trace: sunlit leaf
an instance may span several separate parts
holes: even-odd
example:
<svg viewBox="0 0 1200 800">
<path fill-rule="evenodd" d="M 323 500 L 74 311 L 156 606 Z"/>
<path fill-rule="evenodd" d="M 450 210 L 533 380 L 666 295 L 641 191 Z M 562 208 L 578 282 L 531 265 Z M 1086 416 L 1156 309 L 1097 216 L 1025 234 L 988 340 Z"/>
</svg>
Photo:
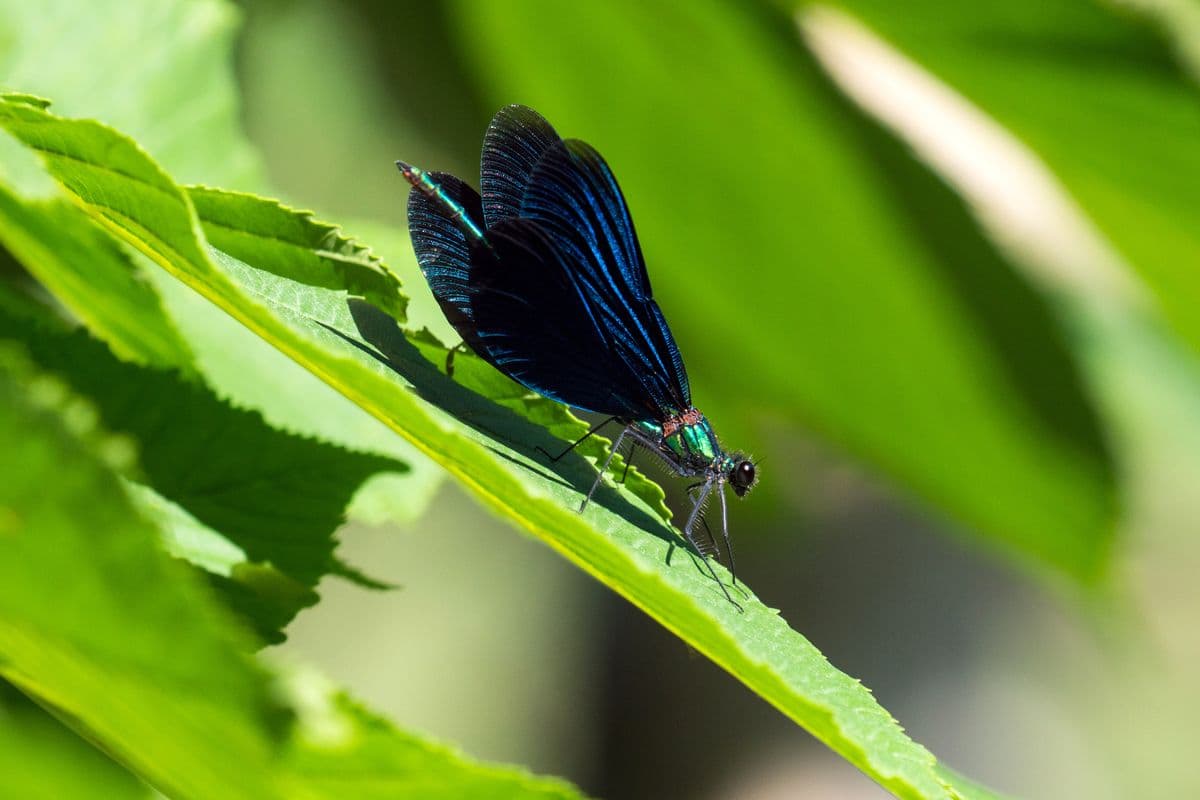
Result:
<svg viewBox="0 0 1200 800">
<path fill-rule="evenodd" d="M 71 0 L 34 4 L 0 1 L 0 88 L 55 97 L 61 109 L 116 125 L 134 134 L 141 145 L 182 179 L 241 189 L 260 189 L 264 181 L 258 157 L 241 131 L 239 99 L 232 68 L 233 40 L 241 12 L 226 0 L 98 0 L 83 7 Z M 92 269 L 80 271 L 74 284 L 66 284 L 54 265 L 63 259 L 87 254 L 85 237 L 72 248 L 67 241 L 54 248 L 57 260 L 19 251 L 10 240 L 0 240 L 36 272 L 60 302 L 121 353 L 201 373 L 219 395 L 259 411 L 276 427 L 410 463 L 409 475 L 378 474 L 365 485 L 350 508 L 351 517 L 375 523 L 416 519 L 432 497 L 442 475 L 405 442 L 383 435 L 384 427 L 219 312 L 190 304 L 143 272 L 141 262 L 124 278 L 125 258 L 101 244 Z M 22 167 L 0 138 L 0 175 Z M 62 209 L 64 237 L 72 234 L 75 210 Z M 91 290 L 100 291 L 107 301 L 88 303 Z M 5 175 L 11 187 L 30 177 Z M 178 347 L 181 332 L 192 353 Z M 22 199 L 46 198 L 21 191 Z M 155 310 L 166 305 L 166 320 Z"/>
<path fill-rule="evenodd" d="M 399 284 L 393 274 L 363 246 L 347 239 L 335 228 L 275 202 L 245 194 L 192 188 L 187 191 L 210 245 L 244 263 L 303 284 L 343 291 L 352 297 L 362 297 L 388 313 L 399 323 L 405 322 L 406 299 L 398 303 Z M 406 334 L 408 345 L 445 370 L 453 369 L 455 382 L 544 427 L 561 439 L 573 441 L 586 434 L 589 427 L 560 404 L 538 397 L 470 353 L 450 354 L 445 343 L 426 330 Z M 624 473 L 624 460 L 618 456 L 613 459 L 612 468 L 625 476 L 624 486 L 667 518 L 671 514 L 663 503 L 663 491 L 634 468 Z M 264 281 L 257 291 L 281 304 L 295 305 L 290 285 Z M 603 459 L 609 441 L 596 434 L 580 444 L 578 450 L 585 457 Z M 412 270 L 424 295 L 433 298 L 418 271 Z M 415 261 L 406 242 L 405 261 Z M 391 322 L 380 320 L 385 327 Z"/>
<path fill-rule="evenodd" d="M 399 731 L 384 721 L 347 708 L 349 704 L 271 677 L 245 655 L 250 643 L 193 572 L 158 549 L 158 534 L 127 500 L 115 470 L 130 469 L 134 449 L 96 427 L 97 413 L 56 379 L 37 372 L 8 348 L 0 351 L 0 439 L 8 444 L 0 475 L 0 674 L 162 793 L 176 798 L 341 799 L 345 786 L 390 786 L 394 796 L 568 798 L 579 796 L 561 781 L 534 778 L 519 770 L 478 765 Z M 106 773 L 95 775 L 91 796 L 125 796 L 127 783 Z M 59 765 L 44 786 L 71 789 L 73 771 L 88 761 Z M 23 777 L 5 770 L 0 785 Z M 25 737 L 18 746 L 36 748 L 37 740 Z M 37 750 L 27 755 L 36 766 Z"/>
<path fill-rule="evenodd" d="M 127 255 L 108 237 L 98 232 L 82 212 L 64 200 L 22 200 L 0 182 L 0 244 L 7 248 L 57 299 L 124 358 L 149 364 L 189 370 L 192 358 L 189 350 L 166 315 L 155 292 L 136 272 Z"/>
<path fill-rule="evenodd" d="M 101 797 L 117 800 L 146 800 L 146 789 L 135 778 L 73 733 L 6 683 L 0 680 L 0 796 L 30 800 L 62 800 L 66 798 Z"/>
<path fill-rule="evenodd" d="M 363 407 L 445 467 L 488 505 L 539 538 L 650 614 L 887 788 L 902 797 L 950 797 L 952 791 L 936 770 L 933 756 L 911 740 L 859 682 L 835 669 L 814 646 L 751 595 L 740 612 L 723 594 L 656 514 L 629 492 L 603 489 L 582 516 L 574 510 L 596 474 L 593 465 L 575 453 L 550 469 L 536 449 L 557 442 L 543 428 L 450 380 L 386 314 L 341 292 L 299 284 L 241 262 L 207 245 L 188 195 L 125 137 L 87 121 L 66 120 L 20 102 L 0 103 L 0 125 L 41 154 L 47 168 L 104 227 Z"/>
<path fill-rule="evenodd" d="M 216 574 L 245 611 L 265 611 L 252 622 L 271 639 L 299 609 L 316 601 L 313 591 L 322 575 L 351 573 L 336 559 L 336 533 L 350 499 L 366 478 L 381 471 L 404 471 L 403 464 L 272 429 L 257 413 L 235 408 L 212 395 L 210 390 L 175 373 L 121 362 L 82 331 L 66 331 L 6 306 L 12 302 L 0 297 L 0 340 L 19 341 L 41 368 L 56 374 L 95 405 L 106 428 L 130 435 L 137 441 L 140 457 L 139 479 L 152 488 L 132 493 L 136 502 L 151 513 L 172 541 L 171 551 Z M 248 602 L 260 588 L 264 606 Z"/>
</svg>

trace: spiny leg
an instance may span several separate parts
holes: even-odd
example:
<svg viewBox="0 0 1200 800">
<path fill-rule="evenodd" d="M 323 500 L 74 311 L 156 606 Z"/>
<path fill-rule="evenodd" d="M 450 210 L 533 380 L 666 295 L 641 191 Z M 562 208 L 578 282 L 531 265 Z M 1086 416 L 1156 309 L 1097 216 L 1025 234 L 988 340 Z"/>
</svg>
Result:
<svg viewBox="0 0 1200 800">
<path fill-rule="evenodd" d="M 715 580 L 728 601 L 740 612 L 744 611 L 743 607 L 734 600 L 707 557 L 701 552 L 692 532 L 696 520 L 713 487 L 713 480 L 705 483 L 700 495 L 695 503 L 684 528 L 684 534 L 686 539 L 699 556 L 713 579 Z"/>
<path fill-rule="evenodd" d="M 750 597 L 749 592 L 736 581 L 736 568 L 731 541 L 728 531 L 727 518 L 727 505 L 722 486 L 718 488 L 722 510 L 722 517 L 723 533 L 731 574 L 733 581 L 732 585 L 746 598 Z M 710 528 L 704 516 L 700 516 L 699 518 L 704 527 L 715 552 L 720 553 Z M 696 489 L 706 486 L 705 482 L 698 482 L 686 487 L 690 497 Z"/>
<path fill-rule="evenodd" d="M 623 430 L 614 443 L 608 455 L 600 469 L 594 482 L 585 497 L 579 509 L 579 513 L 583 512 L 603 478 L 604 475 L 628 432 L 628 428 Z M 597 428 L 592 428 L 594 429 L 586 435 L 591 435 Z"/>
<path fill-rule="evenodd" d="M 568 453 L 575 449 L 578 445 L 589 438 L 594 434 L 602 427 L 615 419 L 615 417 L 609 417 L 594 425 L 590 430 L 561 452 L 557 456 L 553 456 L 546 450 L 539 445 L 535 449 L 544 455 L 553 463 L 557 462 Z M 612 452 L 617 451 L 614 445 Z M 611 460 L 611 453 L 608 459 Z"/>
<path fill-rule="evenodd" d="M 720 557 L 720 551 L 717 543 L 705 516 L 701 515 L 699 520 L 705 529 L 709 544 L 719 561 Z M 687 487 L 686 491 L 691 499 L 696 500 L 692 493 L 696 490 L 705 486 L 705 482 L 698 482 Z"/>
<path fill-rule="evenodd" d="M 697 488 L 703 488 L 702 492 L 695 504 L 683 531 L 685 540 L 693 554 L 700 558 L 709 574 L 718 585 L 725 597 L 741 613 L 745 609 L 733 599 L 709 560 L 702 552 L 692 533 L 696 521 L 713 487 L 713 481 L 709 480 L 689 487 L 689 492 Z M 643 434 L 634 427 L 626 427 L 613 446 L 612 452 L 615 453 L 626 436 L 630 437 L 636 444 L 640 444 L 651 454 L 656 456 L 669 468 L 682 477 L 692 476 L 696 474 L 681 469 L 679 464 L 663 455 L 659 449 L 659 442 Z M 611 452 L 609 457 L 588 494 L 581 509 L 586 505 L 608 466 L 612 456 Z"/>
<path fill-rule="evenodd" d="M 641 434 L 632 426 L 626 426 L 613 444 L 607 458 L 602 466 L 596 479 L 580 507 L 580 513 L 585 508 L 602 479 L 604 474 L 625 438 L 629 437 L 632 441 L 631 452 L 634 445 L 640 444 L 654 454 L 657 446 L 654 441 Z M 559 458 L 593 433 L 601 426 L 617 418 L 611 417 L 596 426 L 564 453 L 560 454 Z"/>
<path fill-rule="evenodd" d="M 625 466 L 619 484 L 625 484 L 629 470 L 632 464 L 632 457 L 638 445 L 638 442 L 635 438 L 631 443 L 629 451 L 625 458 Z"/>
<path fill-rule="evenodd" d="M 720 562 L 721 552 L 705 516 L 701 516 L 699 520 L 705 530 L 709 545 L 715 558 Z"/>
<path fill-rule="evenodd" d="M 727 515 L 727 503 L 724 491 L 723 483 L 718 486 L 718 492 L 721 508 L 723 538 L 725 542 L 726 552 L 728 557 L 732 581 L 732 585 L 741 591 L 744 597 L 749 598 L 748 592 L 738 584 L 736 576 L 736 565 L 732 546 L 728 528 Z"/>
<path fill-rule="evenodd" d="M 684 533 L 691 540 L 691 532 L 697 519 L 713 488 L 713 481 L 709 480 L 701 485 L 701 491 L 698 498 L 694 500 L 693 508 L 689 515 L 684 528 Z"/>
</svg>

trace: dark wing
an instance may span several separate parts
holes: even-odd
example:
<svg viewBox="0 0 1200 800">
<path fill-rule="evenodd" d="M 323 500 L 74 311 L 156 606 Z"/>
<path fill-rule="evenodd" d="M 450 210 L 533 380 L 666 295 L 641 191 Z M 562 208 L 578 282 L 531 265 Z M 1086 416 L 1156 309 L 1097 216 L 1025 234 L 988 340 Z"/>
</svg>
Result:
<svg viewBox="0 0 1200 800">
<path fill-rule="evenodd" d="M 535 111 L 522 105 L 510 105 L 500 110 L 493 118 L 485 135 L 481 159 L 481 188 L 483 199 L 484 219 L 488 227 L 494 226 L 504 219 L 518 216 L 522 198 L 530 177 L 545 151 L 561 140 L 551 125 Z"/>
<path fill-rule="evenodd" d="M 659 401 L 647 390 L 644 375 L 634 370 L 606 337 L 602 308 L 598 308 L 577 281 L 579 265 L 572 262 L 555 241 L 533 221 L 519 218 L 504 220 L 486 233 L 493 250 L 479 249 L 473 264 L 469 294 L 479 351 L 501 371 L 533 390 L 573 407 L 628 419 L 649 419 L 661 416 Z"/>
<path fill-rule="evenodd" d="M 486 220 L 486 243 L 471 242 L 446 206 L 414 189 L 409 200 L 410 231 L 421 268 L 451 324 L 476 353 L 525 386 L 574 407 L 631 419 L 664 419 L 690 407 L 690 393 L 682 359 L 651 292 L 640 248 L 622 194 L 604 160 L 584 142 L 560 140 L 548 123 L 529 109 L 512 105 L 498 113 L 489 129 L 483 155 L 484 199 L 456 178 L 437 173 L 432 176 L 477 225 Z"/>
<path fill-rule="evenodd" d="M 473 351 L 514 380 L 543 395 L 578 408 L 624 418 L 652 418 L 657 411 L 638 379 L 610 349 L 593 317 L 593 311 L 576 288 L 569 265 L 559 256 L 549 238 L 534 223 L 510 218 L 487 232 L 488 246 L 471 243 L 446 207 L 415 189 L 410 192 L 408 204 L 409 229 L 419 265 L 447 319 Z M 479 195 L 459 179 L 443 173 L 430 173 L 450 198 L 465 208 L 477 225 L 484 216 Z"/>
<path fill-rule="evenodd" d="M 466 341 L 463 329 L 472 327 L 467 291 L 472 249 L 460 225 L 444 206 L 413 187 L 408 198 L 408 224 L 414 251 L 423 274 L 449 322 Z M 428 174 L 449 197 L 462 206 L 477 225 L 481 225 L 483 216 L 480 198 L 475 190 L 456 177 L 447 173 L 433 172 Z"/>
<path fill-rule="evenodd" d="M 520 206 L 520 217 L 537 222 L 571 270 L 576 287 L 594 312 L 604 340 L 638 377 L 656 406 L 659 418 L 690 408 L 690 389 L 682 359 L 671 333 L 653 297 L 642 254 L 624 198 L 613 175 L 601 156 L 590 146 L 576 139 L 554 143 L 546 149 L 529 177 Z"/>
</svg>

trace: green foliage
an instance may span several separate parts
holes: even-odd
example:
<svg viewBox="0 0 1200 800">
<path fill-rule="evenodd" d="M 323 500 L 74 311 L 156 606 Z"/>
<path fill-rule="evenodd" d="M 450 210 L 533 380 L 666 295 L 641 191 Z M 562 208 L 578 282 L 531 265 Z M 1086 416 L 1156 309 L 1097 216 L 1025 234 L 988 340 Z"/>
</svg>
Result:
<svg viewBox="0 0 1200 800">
<path fill-rule="evenodd" d="M 407 302 L 394 275 L 363 247 L 340 235 L 336 228 L 270 200 L 216 190 L 191 188 L 187 191 L 210 244 L 219 252 L 288 280 L 282 283 L 252 272 L 241 271 L 251 292 L 280 306 L 289 306 L 328 328 L 338 328 L 351 339 L 358 335 L 353 326 L 371 326 L 373 321 L 365 316 L 351 325 L 345 321 L 344 302 L 337 294 L 327 310 L 298 304 L 291 281 L 319 288 L 339 290 L 368 301 L 391 316 L 376 319 L 379 337 L 393 336 L 394 322 L 405 323 Z M 575 440 L 588 428 L 562 406 L 534 395 L 471 354 L 455 354 L 455 383 L 486 397 L 545 428 L 560 439 Z M 407 341 L 393 345 L 417 352 L 437 365 L 446 365 L 448 352 L 444 344 L 426 329 L 404 334 Z M 625 486 L 666 518 L 671 514 L 663 503 L 663 491 L 635 469 L 630 470 Z M 595 436 L 578 448 L 582 455 L 599 460 L 606 455 L 607 439 Z M 622 470 L 624 461 L 614 457 L 614 469 Z"/>
<path fill-rule="evenodd" d="M 264 676 L 236 652 L 246 644 L 207 602 L 194 578 L 155 549 L 151 527 L 136 516 L 123 494 L 112 468 L 127 469 L 132 449 L 97 430 L 93 411 L 58 383 L 15 363 L 9 350 L 0 375 L 0 432 L 16 450 L 6 462 L 0 506 L 5 513 L 0 601 L 0 641 L 4 678 L 59 709 L 154 783 L 183 796 L 198 796 L 222 786 L 233 797 L 271 796 L 266 776 L 249 769 L 235 779 L 219 766 L 244 759 L 265 760 L 269 749 L 263 733 L 277 723 Z M 37 602 L 52 588 L 55 603 Z M 181 769 L 180 760 L 194 760 L 190 770 Z"/>
<path fill-rule="evenodd" d="M 231 5 L 217 0 L 190 2 L 147 0 L 93 3 L 82 9 L 72 0 L 43 3 L 0 2 L 0 72 L 7 87 L 55 98 L 59 110 L 104 120 L 131 133 L 181 180 L 222 184 L 227 189 L 258 190 L 264 184 L 257 156 L 242 135 L 232 68 L 232 40 L 239 14 Z M 442 473 L 371 418 L 251 333 L 173 282 L 158 283 L 137 254 L 125 252 L 78 221 L 79 210 L 62 205 L 55 219 L 4 202 L 4 213 L 17 215 L 1 240 L 71 312 L 120 355 L 200 374 L 218 395 L 244 407 L 260 410 L 271 425 L 408 464 L 412 471 L 405 481 L 385 472 L 374 475 L 356 495 L 348 513 L 353 518 L 376 523 L 414 518 L 430 499 Z M 0 173 L 25 203 L 59 203 L 59 192 L 24 150 L 0 140 Z M 75 233 L 74 241 L 61 236 L 53 254 L 20 252 L 38 241 L 18 227 L 38 221 Z"/>
<path fill-rule="evenodd" d="M 541 781 L 512 770 L 472 765 L 450 752 L 413 739 L 300 676 L 271 677 L 245 654 L 250 642 L 217 605 L 202 582 L 157 547 L 154 527 L 137 513 L 121 489 L 117 471 L 129 471 L 133 452 L 127 440 L 113 438 L 97 427 L 95 411 L 56 379 L 35 371 L 10 348 L 0 351 L 0 437 L 11 446 L 0 479 L 0 675 L 42 703 L 154 787 L 174 797 L 271 798 L 341 798 L 346 785 L 385 786 L 416 774 L 433 796 L 577 797 L 560 782 Z M 36 796 L 24 772 L 4 773 L 14 796 Z M 123 783 L 104 772 L 103 777 L 120 791 Z M 22 745 L 34 750 L 41 742 L 31 738 Z"/>
<path fill-rule="evenodd" d="M 148 364 L 189 368 L 193 357 L 168 318 L 153 288 L 140 279 L 128 257 L 111 238 L 96 229 L 80 210 L 63 199 L 25 202 L 0 185 L 0 235 L 6 248 L 25 264 L 31 272 L 74 315 L 107 341 L 120 357 Z M 45 242 L 55 242 L 55 249 L 45 249 Z"/>
<path fill-rule="evenodd" d="M 0 1 L 0 71 L 5 87 L 54 99 L 60 110 L 75 116 L 100 118 L 130 133 L 183 182 L 210 181 L 234 189 L 256 189 L 262 182 L 258 158 L 241 133 L 230 53 L 237 20 L 236 9 L 224 2 L 161 2 L 154 0 L 97 3 L 84 7 L 73 0 L 48 0 L 34 4 L 13 0 Z"/>
<path fill-rule="evenodd" d="M 298 213 L 279 204 L 250 195 L 197 187 L 189 190 L 188 194 L 209 243 L 216 248 L 273 273 L 309 285 L 335 289 L 342 288 L 366 299 L 402 323 L 406 320 L 406 300 L 400 291 L 400 284 L 378 257 L 357 243 L 344 237 L 335 226 L 316 222 L 307 214 Z"/>
<path fill-rule="evenodd" d="M 1200 347 L 1200 317 L 1194 311 L 1200 295 L 1200 233 L 1193 221 L 1200 202 L 1200 148 L 1200 117 L 1195 84 L 1174 58 L 1161 33 L 1136 23 L 1118 4 L 1078 2 L 1049 4 L 1026 0 L 980 7 L 921 0 L 906 5 L 906 14 L 895 14 L 893 5 L 879 0 L 844 0 L 844 6 L 1015 134 L 1040 156 L 1150 289 L 1167 318 L 1193 347 Z M 1184 38 L 1184 28 L 1173 31 Z"/>
<path fill-rule="evenodd" d="M 1000 337 L 987 319 L 1023 319 L 1028 290 L 997 293 L 945 277 L 974 265 L 948 257 L 894 210 L 861 146 L 855 120 L 812 60 L 766 25 L 788 29 L 789 21 L 744 13 L 737 5 L 703 1 L 678 8 L 626 2 L 619 13 L 585 3 L 567 9 L 539 0 L 502 4 L 458 2 L 456 19 L 495 105 L 518 99 L 541 110 L 566 136 L 583 136 L 603 152 L 623 184 L 655 282 L 656 297 L 674 324 L 698 393 L 697 403 L 731 442 L 752 437 L 741 421 L 767 411 L 811 425 L 1010 548 L 1080 578 L 1095 577 L 1103 568 L 1116 521 L 1111 459 L 1095 430 L 1090 402 L 1074 383 L 1073 359 L 1053 324 L 1019 337 Z M 1038 402 L 1038 375 L 1012 366 L 1048 360 L 1062 369 L 1054 415 Z M 753 325 L 727 317 L 726 309 L 753 310 Z M 623 42 L 621 59 L 608 58 L 609 42 Z M 708 315 L 677 313 L 698 306 L 711 310 Z M 688 131 L 666 139 L 662 131 Z"/>
<path fill-rule="evenodd" d="M 635 469 L 624 486 L 605 485 L 584 514 L 574 513 L 610 443 L 596 436 L 553 466 L 543 457 L 587 428 L 565 408 L 534 395 L 466 352 L 445 369 L 454 337 L 420 277 L 403 229 L 369 222 L 349 224 L 363 239 L 267 196 L 257 158 L 240 133 L 229 49 L 237 14 L 224 2 L 111 2 L 84 13 L 73 3 L 0 3 L 0 72 L 12 92 L 0 98 L 0 247 L 27 275 L 0 261 L 0 677 L 46 710 L 0 688 L 0 795 L 141 797 L 147 785 L 173 798 L 579 797 L 570 785 L 478 763 L 394 727 L 318 677 L 253 655 L 261 643 L 275 641 L 328 575 L 375 584 L 336 557 L 337 529 L 347 516 L 379 522 L 417 518 L 445 473 L 492 509 L 634 604 L 897 796 L 994 798 L 934 759 L 854 680 L 752 594 L 739 614 L 680 543 L 660 488 Z M 1055 296 L 979 223 L 980 212 L 840 90 L 795 34 L 796 3 L 574 6 L 527 0 L 503 4 L 456 0 L 450 24 L 492 107 L 517 100 L 541 109 L 565 135 L 588 138 L 610 159 L 628 195 L 661 301 L 687 355 L 698 402 L 730 443 L 769 451 L 763 420 L 808 427 L 1031 566 L 1091 586 L 1106 578 L 1120 521 L 1121 466 L 1108 402 L 1121 375 L 1095 354 L 1121 353 L 1134 327 L 1154 328 L 1156 307 L 1119 308 L 1107 323 L 1079 314 L 1080 298 Z M 839 3 L 1010 130 L 1047 165 L 1144 282 L 1183 341 L 1199 346 L 1196 230 L 1199 115 L 1192 76 L 1171 61 L 1159 32 L 1103 5 L 992 4 L 982 8 L 920 0 L 902 12 L 874 0 Z M 1096 120 L 1138 119 L 1137 131 Z"/>
<path fill-rule="evenodd" d="M 291 762 L 295 774 L 324 797 L 377 800 L 488 800 L 492 798 L 507 797 L 553 800 L 573 800 L 581 796 L 565 783 L 524 777 L 507 768 L 464 766 L 461 757 L 449 749 L 397 731 L 389 723 L 341 695 L 331 698 L 325 712 L 340 718 L 343 724 L 353 725 L 357 734 L 355 752 L 360 764 L 369 768 L 347 769 L 346 761 L 338 751 L 308 743 L 300 743 Z"/>
<path fill-rule="evenodd" d="M 6 684 L 0 681 L 0 795 L 38 800 L 58 800 L 77 797 L 102 797 L 114 800 L 144 800 L 146 792 L 136 779 Z"/>
<path fill-rule="evenodd" d="M 100 124 L 59 118 L 17 99 L 0 104 L 0 125 L 41 154 L 47 169 L 99 223 L 383 421 L 461 479 L 488 504 L 539 537 L 648 612 L 900 797 L 947 797 L 950 791 L 934 770 L 934 757 L 910 740 L 858 682 L 834 669 L 818 651 L 773 612 L 752 597 L 744 614 L 734 608 L 679 546 L 675 534 L 630 491 L 603 491 L 583 516 L 574 512 L 595 471 L 582 457 L 571 457 L 554 475 L 547 473 L 532 448 L 555 445 L 545 429 L 449 380 L 410 340 L 389 316 L 338 291 L 300 284 L 244 263 L 208 245 L 187 194 L 127 139 Z M 256 225 L 266 217 L 249 215 Z"/>
<path fill-rule="evenodd" d="M 335 532 L 354 493 L 367 477 L 383 470 L 404 471 L 405 465 L 376 456 L 360 454 L 277 430 L 265 424 L 259 414 L 229 406 L 204 387 L 171 372 L 120 362 L 101 344 L 79 331 L 71 332 L 13 309 L 14 301 L 0 296 L 0 338 L 21 342 L 40 367 L 54 372 L 94 403 L 106 428 L 133 436 L 140 444 L 140 478 L 147 486 L 134 494 L 159 521 L 174 543 L 170 550 L 231 581 L 226 583 L 240 607 L 265 613 L 249 615 L 258 630 L 272 640 L 281 639 L 280 628 L 301 608 L 317 601 L 313 591 L 319 578 L 327 573 L 354 574 L 334 558 Z M 260 601 L 275 598 L 265 607 L 247 602 L 258 593 Z"/>
</svg>

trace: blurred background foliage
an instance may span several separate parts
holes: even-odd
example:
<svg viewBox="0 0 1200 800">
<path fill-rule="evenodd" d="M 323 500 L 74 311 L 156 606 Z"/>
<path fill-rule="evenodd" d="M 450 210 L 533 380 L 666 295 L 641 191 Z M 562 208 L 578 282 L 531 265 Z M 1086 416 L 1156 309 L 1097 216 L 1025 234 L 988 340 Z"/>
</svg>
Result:
<svg viewBox="0 0 1200 800">
<path fill-rule="evenodd" d="M 787 2 L 611 3 L 247 0 L 236 15 L 221 3 L 124 5 L 98 30 L 69 4 L 0 3 L 0 78 L 6 87 L 51 96 L 59 113 L 98 117 L 133 135 L 181 181 L 266 192 L 345 224 L 402 270 L 411 320 L 451 339 L 407 253 L 403 188 L 390 165 L 396 157 L 476 181 L 482 130 L 498 106 L 520 101 L 603 152 L 624 186 L 659 299 L 684 352 L 697 401 L 727 442 L 765 460 L 761 487 L 732 513 L 742 575 L 838 666 L 862 680 L 917 739 L 964 773 L 1017 797 L 1195 797 L 1200 781 L 1191 759 L 1200 700 L 1193 669 L 1200 652 L 1196 475 L 1200 474 L 1200 233 L 1200 121 L 1197 10 L 1189 2 L 845 2 L 819 7 Z M 153 283 L 181 337 L 146 349 L 148 363 L 192 364 L 219 397 L 256 410 L 272 425 L 409 467 L 379 471 L 355 497 L 338 556 L 403 590 L 379 594 L 342 580 L 283 575 L 323 599 L 293 621 L 275 657 L 313 664 L 404 725 L 454 741 L 476 756 L 522 763 L 604 797 L 877 798 L 881 791 L 665 631 L 543 548 L 511 535 L 387 429 L 170 279 Z M 14 699 L 4 720 L 25 720 L 49 739 L 54 727 Z M 19 156 L 1 148 L 5 180 L 21 183 Z M 82 296 L 72 313 L 99 315 Z M 337 469 L 358 475 L 348 454 Z"/>
</svg>

